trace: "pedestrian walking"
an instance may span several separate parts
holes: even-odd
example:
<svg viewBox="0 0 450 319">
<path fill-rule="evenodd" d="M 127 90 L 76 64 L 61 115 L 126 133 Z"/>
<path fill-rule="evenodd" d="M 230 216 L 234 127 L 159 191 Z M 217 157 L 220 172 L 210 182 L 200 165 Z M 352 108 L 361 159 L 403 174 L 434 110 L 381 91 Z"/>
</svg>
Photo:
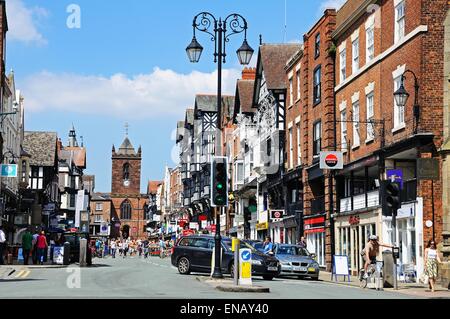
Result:
<svg viewBox="0 0 450 319">
<path fill-rule="evenodd" d="M 44 230 L 40 232 L 42 233 L 38 236 L 36 245 L 37 249 L 37 256 L 38 262 L 42 265 L 43 265 L 45 253 L 48 246 L 48 245 Z"/>
<path fill-rule="evenodd" d="M 3 256 L 6 246 L 6 236 L 3 230 L 3 225 L 0 225 L 0 265 L 4 265 L 4 261 Z"/>
<path fill-rule="evenodd" d="M 435 282 L 438 276 L 438 263 L 441 263 L 441 261 L 435 240 L 430 240 L 428 243 L 424 253 L 425 259 L 425 273 L 428 277 L 428 282 L 431 292 L 435 292 Z"/>
<path fill-rule="evenodd" d="M 37 240 L 39 236 L 39 231 L 38 233 L 37 229 L 33 235 L 33 239 L 32 244 L 33 245 L 32 250 L 32 260 L 34 265 L 36 265 L 38 263 L 37 252 L 38 254 L 37 244 Z"/>
<path fill-rule="evenodd" d="M 164 240 L 163 237 L 161 237 L 159 242 L 160 252 L 160 258 L 164 258 L 164 253 L 165 247 L 166 245 Z"/>
<path fill-rule="evenodd" d="M 296 244 L 303 248 L 307 249 L 307 244 L 306 240 L 304 236 L 301 236 L 300 241 Z"/>
<path fill-rule="evenodd" d="M 30 254 L 33 244 L 33 237 L 30 231 L 30 227 L 29 229 L 28 227 L 22 236 L 22 253 L 24 261 L 24 265 L 28 265 L 28 262 Z"/>
<path fill-rule="evenodd" d="M 143 244 L 144 256 L 144 258 L 148 258 L 149 248 L 149 244 L 148 240 L 145 240 Z"/>
<path fill-rule="evenodd" d="M 110 244 L 111 252 L 112 259 L 113 258 L 115 258 L 116 250 L 116 243 L 115 239 L 113 239 Z"/>
<path fill-rule="evenodd" d="M 118 244 L 119 252 L 119 256 L 122 256 L 123 252 L 123 243 L 119 240 Z"/>
<path fill-rule="evenodd" d="M 128 240 L 125 240 L 123 243 L 123 258 L 127 258 L 126 257 L 129 247 L 129 245 Z"/>
</svg>

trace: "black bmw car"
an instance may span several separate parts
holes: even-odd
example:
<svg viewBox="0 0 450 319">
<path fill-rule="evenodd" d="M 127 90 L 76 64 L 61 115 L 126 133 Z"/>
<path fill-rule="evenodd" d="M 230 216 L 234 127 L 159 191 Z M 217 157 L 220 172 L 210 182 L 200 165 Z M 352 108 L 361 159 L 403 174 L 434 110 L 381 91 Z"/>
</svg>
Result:
<svg viewBox="0 0 450 319">
<path fill-rule="evenodd" d="M 182 237 L 177 243 L 173 249 L 171 257 L 171 262 L 173 266 L 177 267 L 180 274 L 188 274 L 191 272 L 197 272 L 210 273 L 211 269 L 212 253 L 215 245 L 214 236 L 208 235 L 193 235 Z M 257 276 L 261 276 L 267 280 L 271 280 L 280 274 L 281 266 L 279 262 L 275 257 L 263 254 L 241 240 L 240 247 L 243 248 L 251 249 L 252 253 L 252 275 Z M 231 238 L 226 237 L 222 237 L 222 247 L 223 251 L 222 258 L 222 272 L 233 275 L 234 271 L 234 253 L 231 249 Z"/>
</svg>

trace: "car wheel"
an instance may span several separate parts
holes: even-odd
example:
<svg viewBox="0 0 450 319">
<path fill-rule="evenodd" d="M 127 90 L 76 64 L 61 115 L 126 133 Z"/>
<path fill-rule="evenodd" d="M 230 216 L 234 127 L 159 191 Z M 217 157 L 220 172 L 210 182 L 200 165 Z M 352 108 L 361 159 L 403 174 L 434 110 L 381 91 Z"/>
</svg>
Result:
<svg viewBox="0 0 450 319">
<path fill-rule="evenodd" d="M 183 257 L 179 259 L 178 263 L 178 267 L 177 267 L 180 274 L 189 274 L 190 272 L 190 263 L 188 259 L 189 258 Z"/>
<path fill-rule="evenodd" d="M 234 262 L 232 261 L 229 267 L 230 275 L 231 278 L 234 278 L 234 267 L 235 269 L 234 264 Z"/>
<path fill-rule="evenodd" d="M 263 275 L 263 279 L 268 280 L 273 280 L 274 276 L 270 275 Z"/>
</svg>

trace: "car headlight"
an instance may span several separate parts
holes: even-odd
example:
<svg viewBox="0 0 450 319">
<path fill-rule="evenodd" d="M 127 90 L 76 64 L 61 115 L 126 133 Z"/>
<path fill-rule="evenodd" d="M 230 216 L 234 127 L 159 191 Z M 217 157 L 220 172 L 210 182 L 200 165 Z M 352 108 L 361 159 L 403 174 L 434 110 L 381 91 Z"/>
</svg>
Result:
<svg viewBox="0 0 450 319">
<path fill-rule="evenodd" d="M 262 261 L 260 260 L 258 260 L 252 259 L 252 265 L 262 265 Z"/>
<path fill-rule="evenodd" d="M 316 262 L 312 263 L 308 266 L 310 267 L 313 267 L 317 269 L 319 268 L 319 264 Z"/>
</svg>

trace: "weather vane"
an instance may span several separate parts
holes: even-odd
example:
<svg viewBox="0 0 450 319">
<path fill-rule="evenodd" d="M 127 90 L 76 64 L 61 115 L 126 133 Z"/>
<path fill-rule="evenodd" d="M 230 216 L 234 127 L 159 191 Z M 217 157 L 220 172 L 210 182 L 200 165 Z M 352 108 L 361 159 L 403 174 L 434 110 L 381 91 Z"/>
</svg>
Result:
<svg viewBox="0 0 450 319">
<path fill-rule="evenodd" d="M 126 136 L 127 138 L 128 136 L 129 125 L 127 121 L 125 124 L 125 128 Z"/>
</svg>

